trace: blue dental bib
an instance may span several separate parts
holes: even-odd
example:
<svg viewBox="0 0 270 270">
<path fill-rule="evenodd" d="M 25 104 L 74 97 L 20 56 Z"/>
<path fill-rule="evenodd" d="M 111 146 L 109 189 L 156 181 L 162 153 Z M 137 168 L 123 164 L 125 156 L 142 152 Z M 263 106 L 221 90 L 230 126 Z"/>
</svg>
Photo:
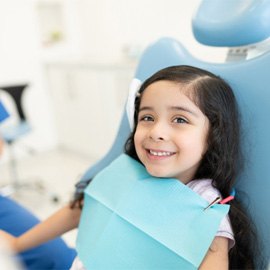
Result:
<svg viewBox="0 0 270 270">
<path fill-rule="evenodd" d="M 229 212 L 229 205 L 215 205 L 204 211 L 209 203 L 177 179 L 151 177 L 147 172 L 143 165 L 126 155 L 123 154 L 97 175 L 86 189 L 83 209 L 78 233 L 77 244 L 78 255 L 86 268 L 90 270 L 100 269 L 104 270 L 133 269 L 139 270 L 148 269 L 197 269 L 205 256 L 215 236 L 222 218 Z"/>
</svg>

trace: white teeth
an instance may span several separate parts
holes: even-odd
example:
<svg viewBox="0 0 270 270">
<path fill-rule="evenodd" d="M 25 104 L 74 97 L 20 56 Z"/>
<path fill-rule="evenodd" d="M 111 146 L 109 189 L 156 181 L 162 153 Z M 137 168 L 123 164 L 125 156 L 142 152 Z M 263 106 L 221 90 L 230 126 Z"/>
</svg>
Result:
<svg viewBox="0 0 270 270">
<path fill-rule="evenodd" d="M 150 154 L 154 155 L 155 156 L 169 156 L 173 153 L 169 152 L 164 152 L 166 151 L 162 152 L 158 152 L 151 150 L 149 150 Z"/>
</svg>

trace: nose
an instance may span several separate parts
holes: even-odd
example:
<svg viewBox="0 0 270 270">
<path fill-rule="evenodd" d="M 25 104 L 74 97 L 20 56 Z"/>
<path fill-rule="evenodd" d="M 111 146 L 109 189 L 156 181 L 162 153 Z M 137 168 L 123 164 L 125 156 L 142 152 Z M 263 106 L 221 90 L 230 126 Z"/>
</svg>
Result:
<svg viewBox="0 0 270 270">
<path fill-rule="evenodd" d="M 153 124 L 150 130 L 149 131 L 149 138 L 150 138 L 155 141 L 163 141 L 168 140 L 168 127 L 166 127 L 163 123 L 159 122 L 154 124 Z"/>
</svg>

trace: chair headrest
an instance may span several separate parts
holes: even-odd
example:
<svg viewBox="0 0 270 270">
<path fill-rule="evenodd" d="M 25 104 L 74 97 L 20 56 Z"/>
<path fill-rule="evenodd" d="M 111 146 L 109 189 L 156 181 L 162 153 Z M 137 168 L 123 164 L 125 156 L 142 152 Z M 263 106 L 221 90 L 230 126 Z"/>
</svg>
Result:
<svg viewBox="0 0 270 270">
<path fill-rule="evenodd" d="M 260 42 L 270 37 L 269 16 L 270 18 L 270 1 L 266 0 L 228 0 L 222 1 L 202 0 L 202 1 L 196 13 L 193 18 L 192 23 L 193 33 L 197 41 L 205 45 L 221 47 L 225 47 L 244 46 Z"/>
</svg>

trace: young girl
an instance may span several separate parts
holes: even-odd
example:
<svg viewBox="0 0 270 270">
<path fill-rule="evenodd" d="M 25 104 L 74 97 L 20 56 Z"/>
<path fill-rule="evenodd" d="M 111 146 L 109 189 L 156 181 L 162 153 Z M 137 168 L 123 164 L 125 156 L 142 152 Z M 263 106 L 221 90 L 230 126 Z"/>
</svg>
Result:
<svg viewBox="0 0 270 270">
<path fill-rule="evenodd" d="M 210 203 L 217 197 L 226 198 L 230 196 L 234 186 L 240 163 L 239 122 L 236 101 L 232 91 L 228 84 L 219 77 L 207 71 L 189 66 L 174 66 L 162 70 L 156 73 L 144 82 L 140 88 L 135 101 L 134 128 L 125 145 L 125 153 L 142 164 L 150 175 L 161 178 L 174 178 L 187 186 Z M 222 220 L 215 237 L 205 257 L 200 265 L 200 269 L 251 269 L 255 268 L 254 250 L 255 236 L 253 228 L 237 198 L 230 202 L 230 208 L 229 215 Z M 15 250 L 20 251 L 42 242 L 77 226 L 81 211 L 77 208 L 70 209 L 66 208 L 61 210 L 38 227 L 17 239 L 7 236 Z M 74 262 L 72 269 L 85 269 L 78 257 Z"/>
<path fill-rule="evenodd" d="M 178 179 L 210 202 L 219 194 L 224 198 L 229 196 L 234 186 L 240 165 L 240 125 L 236 101 L 232 89 L 224 80 L 207 71 L 189 66 L 174 66 L 159 71 L 143 83 L 135 102 L 135 112 L 134 117 L 135 127 L 126 144 L 126 153 L 138 161 L 143 163 L 149 173 L 159 177 L 174 177 Z M 229 269 L 254 269 L 254 252 L 255 234 L 252 224 L 245 213 L 240 203 L 236 199 L 230 201 L 230 208 L 229 217 L 222 221 L 216 236 L 202 264 L 200 269 L 227 269 L 229 264 Z"/>
<path fill-rule="evenodd" d="M 161 70 L 146 80 L 140 88 L 135 101 L 134 128 L 125 145 L 125 153 L 144 165 L 148 173 L 153 176 L 162 178 L 173 177 L 185 184 L 205 199 L 211 203 L 218 195 L 226 199 L 232 192 L 240 163 L 239 121 L 236 101 L 233 92 L 228 84 L 220 78 L 204 70 L 188 66 L 175 66 Z M 207 254 L 201 264 L 200 269 L 251 269 L 255 267 L 253 245 L 255 241 L 255 235 L 251 223 L 244 212 L 239 202 L 235 199 L 230 202 L 231 208 L 228 216 L 223 219 Z M 74 263 L 72 269 L 84 269 L 78 257 Z"/>
</svg>

